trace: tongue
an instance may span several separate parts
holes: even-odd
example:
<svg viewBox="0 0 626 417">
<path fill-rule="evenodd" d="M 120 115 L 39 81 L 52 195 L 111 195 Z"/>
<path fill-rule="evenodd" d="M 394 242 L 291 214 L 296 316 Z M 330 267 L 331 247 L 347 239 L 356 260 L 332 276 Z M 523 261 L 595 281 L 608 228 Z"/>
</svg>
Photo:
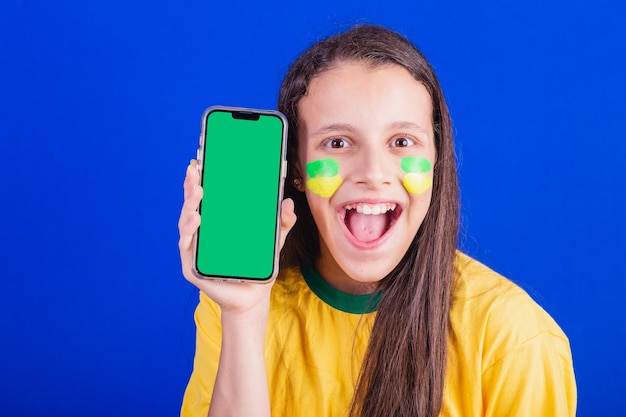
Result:
<svg viewBox="0 0 626 417">
<path fill-rule="evenodd" d="M 366 215 L 357 213 L 356 210 L 350 210 L 347 216 L 347 225 L 352 234 L 359 240 L 365 242 L 370 242 L 379 238 L 385 231 L 387 223 L 387 214 L 373 215 Z"/>
</svg>

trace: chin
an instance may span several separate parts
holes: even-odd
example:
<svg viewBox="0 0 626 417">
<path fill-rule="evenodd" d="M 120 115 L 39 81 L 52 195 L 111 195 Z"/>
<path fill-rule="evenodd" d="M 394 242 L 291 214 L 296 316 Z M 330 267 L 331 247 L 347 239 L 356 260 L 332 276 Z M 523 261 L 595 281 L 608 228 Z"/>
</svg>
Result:
<svg viewBox="0 0 626 417">
<path fill-rule="evenodd" d="M 340 265 L 346 274 L 354 281 L 362 283 L 375 283 L 379 282 L 387 276 L 399 263 L 400 259 L 393 264 L 389 263 L 389 258 L 387 257 L 384 262 L 368 261 L 349 263 L 344 266 Z"/>
</svg>

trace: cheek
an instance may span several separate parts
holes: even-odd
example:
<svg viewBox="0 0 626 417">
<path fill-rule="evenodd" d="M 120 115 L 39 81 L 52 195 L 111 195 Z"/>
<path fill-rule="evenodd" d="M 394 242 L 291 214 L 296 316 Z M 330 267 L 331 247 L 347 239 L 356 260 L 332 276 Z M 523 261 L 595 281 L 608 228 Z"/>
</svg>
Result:
<svg viewBox="0 0 626 417">
<path fill-rule="evenodd" d="M 432 179 L 429 175 L 418 173 L 407 173 L 403 179 L 403 184 L 409 193 L 416 194 L 420 195 L 432 188 Z"/>
<path fill-rule="evenodd" d="M 421 157 L 406 157 L 401 160 L 401 166 L 404 172 L 406 173 L 403 178 L 403 184 L 409 193 L 419 195 L 423 194 L 432 188 L 432 164 L 428 159 Z"/>
<path fill-rule="evenodd" d="M 327 198 L 331 197 L 342 183 L 343 181 L 339 173 L 339 164 L 333 157 L 309 162 L 306 165 L 307 178 L 306 183 L 306 187 L 312 192 L 322 197 Z"/>
</svg>

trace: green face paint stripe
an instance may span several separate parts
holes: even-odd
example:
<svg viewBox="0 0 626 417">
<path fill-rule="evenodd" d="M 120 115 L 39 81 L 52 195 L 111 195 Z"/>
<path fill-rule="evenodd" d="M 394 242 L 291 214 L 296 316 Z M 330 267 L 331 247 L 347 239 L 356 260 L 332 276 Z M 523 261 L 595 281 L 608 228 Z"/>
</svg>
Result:
<svg viewBox="0 0 626 417">
<path fill-rule="evenodd" d="M 408 173 L 414 172 L 415 173 L 419 172 L 423 173 L 427 172 L 431 170 L 432 166 L 431 162 L 427 159 L 422 157 L 406 157 L 401 160 L 401 166 L 404 171 Z"/>
<path fill-rule="evenodd" d="M 306 168 L 307 173 L 310 178 L 321 177 L 333 177 L 339 174 L 339 163 L 335 160 L 331 158 L 327 158 L 325 159 L 317 160 L 307 163 Z"/>
</svg>

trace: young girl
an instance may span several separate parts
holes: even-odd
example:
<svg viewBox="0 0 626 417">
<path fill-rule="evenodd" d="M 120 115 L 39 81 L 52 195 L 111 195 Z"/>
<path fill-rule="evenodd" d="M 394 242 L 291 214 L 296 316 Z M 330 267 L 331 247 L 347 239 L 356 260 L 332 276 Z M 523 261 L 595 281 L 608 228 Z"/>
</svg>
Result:
<svg viewBox="0 0 626 417">
<path fill-rule="evenodd" d="M 199 280 L 191 273 L 193 236 L 201 220 L 196 210 L 203 195 L 195 162 L 188 168 L 184 186 L 185 198 L 179 223 L 181 257 L 184 277 L 202 290 L 196 314 L 197 342 L 193 373 L 186 391 L 181 412 L 183 416 L 472 416 L 575 416 L 576 394 L 569 341 L 555 322 L 519 287 L 457 250 L 459 202 L 451 122 L 439 83 L 429 63 L 407 39 L 385 28 L 364 25 L 316 43 L 296 59 L 288 71 L 280 91 L 278 108 L 289 119 L 288 172 L 281 224 L 281 274 L 272 286 Z"/>
</svg>

